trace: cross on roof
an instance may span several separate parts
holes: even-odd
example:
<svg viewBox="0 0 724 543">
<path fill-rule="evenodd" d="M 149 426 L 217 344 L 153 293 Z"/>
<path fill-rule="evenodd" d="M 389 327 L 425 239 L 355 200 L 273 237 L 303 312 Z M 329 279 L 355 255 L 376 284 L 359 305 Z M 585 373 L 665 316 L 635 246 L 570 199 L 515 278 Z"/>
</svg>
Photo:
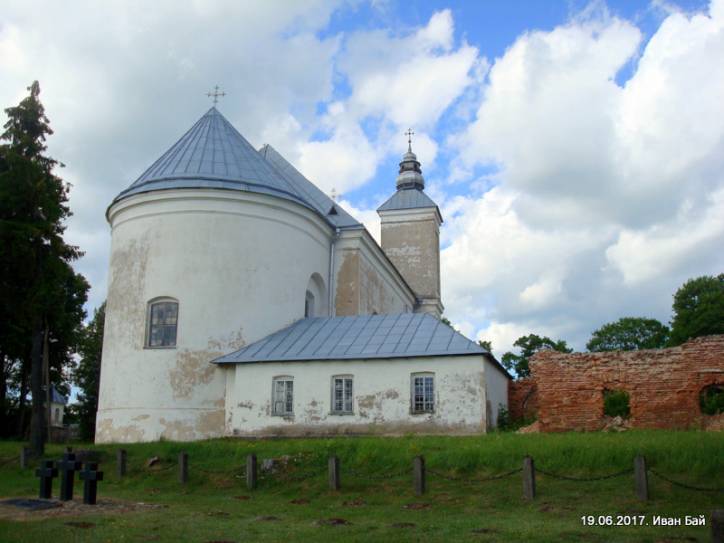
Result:
<svg viewBox="0 0 724 543">
<path fill-rule="evenodd" d="M 408 136 L 408 151 L 411 152 L 411 136 L 415 134 L 413 130 L 411 128 L 407 128 L 409 129 L 403 134 Z"/>
<path fill-rule="evenodd" d="M 208 92 L 207 95 L 209 97 L 213 97 L 213 101 L 214 107 L 218 102 L 218 97 L 222 97 L 225 96 L 225 92 L 219 92 L 219 87 L 217 84 L 214 88 L 214 92 Z"/>
</svg>

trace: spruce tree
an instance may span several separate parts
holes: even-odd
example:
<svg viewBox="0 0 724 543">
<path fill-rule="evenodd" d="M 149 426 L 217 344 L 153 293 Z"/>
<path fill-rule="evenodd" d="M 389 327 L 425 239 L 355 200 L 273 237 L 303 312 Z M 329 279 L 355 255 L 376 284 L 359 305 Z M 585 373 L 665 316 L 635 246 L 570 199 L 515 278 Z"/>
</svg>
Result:
<svg viewBox="0 0 724 543">
<path fill-rule="evenodd" d="M 3 252 L 0 268 L 0 287 L 2 294 L 0 325 L 0 352 L 5 367 L 5 359 L 27 358 L 30 351 L 30 390 L 32 397 L 31 447 L 36 455 L 42 455 L 47 434 L 46 392 L 43 387 L 43 348 L 47 349 L 50 358 L 50 345 L 61 342 L 62 329 L 74 326 L 67 322 L 70 312 L 82 318 L 82 308 L 88 288 L 87 282 L 70 268 L 70 263 L 82 255 L 78 249 L 63 240 L 64 222 L 71 214 L 68 204 L 68 185 L 53 172 L 60 163 L 46 154 L 46 137 L 53 133 L 39 97 L 40 89 L 37 81 L 27 88 L 31 93 L 16 106 L 5 109 L 8 120 L 0 137 L 0 205 L 0 242 Z"/>
</svg>

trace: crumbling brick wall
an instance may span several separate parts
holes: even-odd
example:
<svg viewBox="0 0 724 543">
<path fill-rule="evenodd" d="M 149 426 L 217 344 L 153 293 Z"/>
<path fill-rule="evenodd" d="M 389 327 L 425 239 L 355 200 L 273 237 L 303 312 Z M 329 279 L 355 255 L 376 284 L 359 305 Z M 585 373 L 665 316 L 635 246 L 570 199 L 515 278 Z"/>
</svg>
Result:
<svg viewBox="0 0 724 543">
<path fill-rule="evenodd" d="M 519 420 L 530 419 L 537 416 L 538 408 L 538 400 L 536 382 L 531 377 L 514 381 L 509 381 L 508 392 L 508 407 L 511 420 Z"/>
<path fill-rule="evenodd" d="M 538 419 L 541 431 L 598 430 L 604 425 L 603 402 L 603 390 L 626 390 L 630 397 L 630 423 L 632 427 L 647 428 L 698 428 L 710 426 L 714 418 L 719 425 L 722 415 L 714 417 L 701 414 L 699 403 L 700 393 L 705 386 L 724 383 L 724 334 L 694 339 L 678 347 L 658 350 L 625 351 L 568 354 L 547 350 L 536 354 L 531 361 L 531 380 L 537 393 Z M 521 382 L 521 385 L 512 385 L 509 403 L 511 413 L 521 413 L 522 405 L 515 404 L 532 385 Z"/>
</svg>

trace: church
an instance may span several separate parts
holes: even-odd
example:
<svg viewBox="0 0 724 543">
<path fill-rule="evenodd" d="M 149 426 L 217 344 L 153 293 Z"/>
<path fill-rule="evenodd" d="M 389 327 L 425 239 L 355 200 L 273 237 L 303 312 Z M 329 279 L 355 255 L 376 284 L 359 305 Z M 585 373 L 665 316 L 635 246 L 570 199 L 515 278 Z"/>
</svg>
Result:
<svg viewBox="0 0 724 543">
<path fill-rule="evenodd" d="M 214 106 L 147 170 L 112 201 L 105 214 L 111 229 L 111 250 L 96 436 L 96 442 L 186 441 L 225 436 L 251 437 L 421 433 L 480 434 L 494 427 L 499 409 L 507 406 L 509 375 L 491 354 L 441 321 L 439 228 L 443 220 L 436 204 L 425 192 L 421 166 L 410 145 L 401 160 L 394 193 L 377 209 L 381 220 L 381 244 L 377 243 L 364 226 L 299 172 L 269 144 L 255 149 Z"/>
</svg>

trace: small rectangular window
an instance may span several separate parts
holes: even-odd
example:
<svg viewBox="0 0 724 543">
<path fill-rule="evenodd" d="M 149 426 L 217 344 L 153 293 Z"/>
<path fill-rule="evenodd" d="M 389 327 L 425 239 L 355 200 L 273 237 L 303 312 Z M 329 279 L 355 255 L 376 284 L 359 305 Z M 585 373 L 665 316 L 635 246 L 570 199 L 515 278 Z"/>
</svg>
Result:
<svg viewBox="0 0 724 543">
<path fill-rule="evenodd" d="M 335 376 L 332 380 L 332 412 L 339 414 L 349 414 L 353 412 L 353 378 L 350 376 Z"/>
<path fill-rule="evenodd" d="M 412 377 L 411 389 L 412 413 L 434 413 L 435 402 L 434 399 L 434 374 L 413 374 Z"/>
<path fill-rule="evenodd" d="M 273 384 L 273 396 L 272 400 L 273 404 L 273 414 L 282 416 L 293 415 L 293 380 L 289 377 L 279 377 L 274 379 Z"/>
</svg>

